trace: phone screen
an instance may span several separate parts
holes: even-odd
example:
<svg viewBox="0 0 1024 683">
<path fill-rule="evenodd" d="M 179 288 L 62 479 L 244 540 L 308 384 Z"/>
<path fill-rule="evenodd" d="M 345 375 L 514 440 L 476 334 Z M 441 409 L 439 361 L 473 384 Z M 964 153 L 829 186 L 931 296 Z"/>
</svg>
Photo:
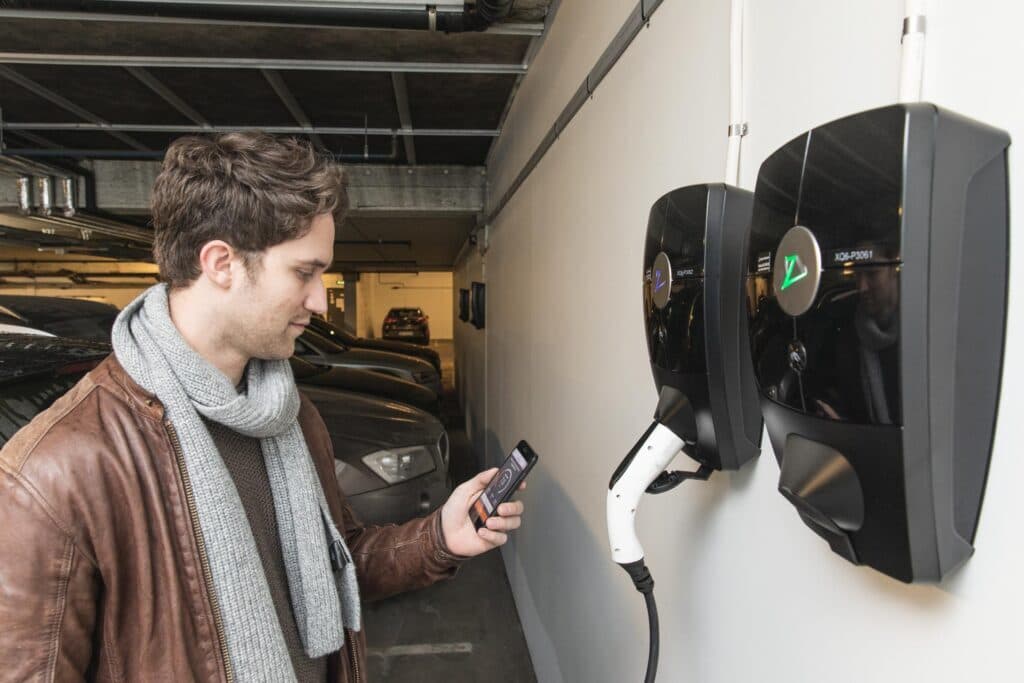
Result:
<svg viewBox="0 0 1024 683">
<path fill-rule="evenodd" d="M 474 504 L 472 510 L 472 515 L 474 522 L 478 528 L 484 525 L 489 517 L 496 514 L 497 507 L 512 495 L 529 470 L 530 461 L 517 445 L 506 459 L 500 469 Z"/>
</svg>

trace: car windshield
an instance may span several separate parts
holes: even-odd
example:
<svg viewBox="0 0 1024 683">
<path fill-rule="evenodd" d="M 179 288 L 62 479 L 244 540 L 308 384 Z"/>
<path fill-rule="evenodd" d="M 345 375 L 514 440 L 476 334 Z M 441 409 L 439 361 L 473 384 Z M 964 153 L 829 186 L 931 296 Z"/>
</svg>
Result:
<svg viewBox="0 0 1024 683">
<path fill-rule="evenodd" d="M 423 315 L 422 311 L 417 308 L 403 308 L 401 309 L 392 309 L 391 315 L 400 319 L 405 319 L 422 317 Z"/>
</svg>

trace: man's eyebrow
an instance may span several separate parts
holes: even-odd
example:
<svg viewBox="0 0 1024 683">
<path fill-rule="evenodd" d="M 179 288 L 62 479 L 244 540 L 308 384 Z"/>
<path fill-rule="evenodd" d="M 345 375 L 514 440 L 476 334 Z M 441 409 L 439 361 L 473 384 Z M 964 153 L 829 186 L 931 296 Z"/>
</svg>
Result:
<svg viewBox="0 0 1024 683">
<path fill-rule="evenodd" d="M 307 260 L 299 260 L 298 264 L 299 263 L 303 265 L 313 266 L 313 267 L 325 269 L 330 265 L 318 259 L 309 259 Z"/>
</svg>

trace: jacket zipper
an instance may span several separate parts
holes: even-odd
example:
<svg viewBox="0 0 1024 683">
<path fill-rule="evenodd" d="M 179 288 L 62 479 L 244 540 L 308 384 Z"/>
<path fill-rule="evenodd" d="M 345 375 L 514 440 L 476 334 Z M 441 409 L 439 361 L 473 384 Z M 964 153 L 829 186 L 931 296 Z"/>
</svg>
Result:
<svg viewBox="0 0 1024 683">
<path fill-rule="evenodd" d="M 354 637 L 348 637 L 350 632 L 346 630 L 346 638 L 349 642 L 348 643 L 349 658 L 353 668 L 354 676 L 354 683 L 359 683 L 361 679 L 356 651 L 356 645 L 357 639 Z"/>
<path fill-rule="evenodd" d="M 216 592 L 213 587 L 213 579 L 206 552 L 205 543 L 198 521 L 198 514 L 195 504 L 193 488 L 185 466 L 184 457 L 177 435 L 170 421 L 166 420 L 165 425 L 174 450 L 180 474 L 184 485 L 186 500 L 199 553 L 201 566 L 205 578 L 214 618 L 214 623 L 225 668 L 226 678 L 229 683 L 235 680 L 229 659 L 225 632 L 223 628 Z"/>
</svg>

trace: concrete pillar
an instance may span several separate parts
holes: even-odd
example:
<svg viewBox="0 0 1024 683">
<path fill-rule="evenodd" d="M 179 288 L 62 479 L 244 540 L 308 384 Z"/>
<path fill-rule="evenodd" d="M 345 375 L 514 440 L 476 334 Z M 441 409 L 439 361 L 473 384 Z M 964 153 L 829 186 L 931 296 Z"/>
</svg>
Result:
<svg viewBox="0 0 1024 683">
<path fill-rule="evenodd" d="M 357 301 L 357 285 L 359 278 L 359 273 L 353 272 L 348 273 L 343 273 L 344 289 L 344 325 L 346 330 L 352 334 L 357 334 L 357 322 L 358 318 Z"/>
</svg>

